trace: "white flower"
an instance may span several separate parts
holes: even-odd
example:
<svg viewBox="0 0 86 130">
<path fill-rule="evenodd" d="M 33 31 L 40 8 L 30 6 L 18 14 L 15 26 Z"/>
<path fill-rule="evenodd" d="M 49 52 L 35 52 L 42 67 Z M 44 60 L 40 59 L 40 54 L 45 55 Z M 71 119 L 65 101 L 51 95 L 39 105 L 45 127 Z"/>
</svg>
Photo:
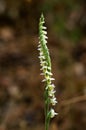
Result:
<svg viewBox="0 0 86 130">
<path fill-rule="evenodd" d="M 42 30 L 43 36 L 47 34 L 47 31 Z"/>
<path fill-rule="evenodd" d="M 53 91 L 55 87 L 55 85 L 54 84 L 50 84 L 45 88 L 49 90 L 47 91 Z"/>
<path fill-rule="evenodd" d="M 42 55 L 41 55 L 37 58 L 41 59 L 45 59 L 46 58 Z"/>
<path fill-rule="evenodd" d="M 42 29 L 47 29 L 47 27 L 43 26 L 42 25 Z"/>
<path fill-rule="evenodd" d="M 48 70 L 52 71 L 51 70 L 51 67 L 49 66 L 48 65 Z"/>
<path fill-rule="evenodd" d="M 49 96 L 52 98 L 54 95 L 56 91 L 53 89 L 49 91 L 48 92 Z"/>
<path fill-rule="evenodd" d="M 44 61 L 40 61 L 40 65 L 41 63 L 43 67 L 47 62 L 45 61 Z"/>
<path fill-rule="evenodd" d="M 53 106 L 56 105 L 57 102 L 55 97 L 54 97 L 50 99 L 50 102 Z"/>
<path fill-rule="evenodd" d="M 39 70 L 46 70 L 47 68 L 47 66 L 41 66 L 43 67 Z"/>
<path fill-rule="evenodd" d="M 57 115 L 59 114 L 55 112 L 54 109 L 51 108 L 50 113 L 50 117 L 52 118 L 56 115 Z"/>
<path fill-rule="evenodd" d="M 47 70 L 46 71 L 45 73 L 48 75 L 54 75 L 52 73 Z"/>
<path fill-rule="evenodd" d="M 54 78 L 50 78 L 50 80 L 56 80 Z"/>
<path fill-rule="evenodd" d="M 48 39 L 48 38 L 45 34 L 43 37 L 44 39 Z"/>
<path fill-rule="evenodd" d="M 48 87 L 49 91 L 53 90 L 55 87 L 55 85 L 53 84 L 52 84 L 48 85 Z"/>
</svg>

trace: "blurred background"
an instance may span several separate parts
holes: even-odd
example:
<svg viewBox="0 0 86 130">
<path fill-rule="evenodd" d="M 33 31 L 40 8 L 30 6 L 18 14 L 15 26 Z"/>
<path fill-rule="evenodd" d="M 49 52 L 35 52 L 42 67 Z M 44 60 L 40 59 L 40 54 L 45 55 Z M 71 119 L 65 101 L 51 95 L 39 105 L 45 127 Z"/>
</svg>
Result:
<svg viewBox="0 0 86 130">
<path fill-rule="evenodd" d="M 44 97 L 43 93 L 45 88 L 41 82 L 42 78 L 40 75 L 40 68 L 37 49 L 38 43 L 38 25 L 41 12 L 45 13 L 44 14 L 48 33 L 49 40 L 48 38 L 48 47 L 51 55 L 52 63 L 52 71 L 54 75 L 56 88 L 56 95 L 58 102 L 57 107 L 56 105 L 55 110 L 60 114 L 53 119 L 52 118 L 50 126 L 50 130 L 86 130 L 86 1 L 84 0 L 24 0 L 0 0 L 0 130 L 44 130 Z"/>
</svg>

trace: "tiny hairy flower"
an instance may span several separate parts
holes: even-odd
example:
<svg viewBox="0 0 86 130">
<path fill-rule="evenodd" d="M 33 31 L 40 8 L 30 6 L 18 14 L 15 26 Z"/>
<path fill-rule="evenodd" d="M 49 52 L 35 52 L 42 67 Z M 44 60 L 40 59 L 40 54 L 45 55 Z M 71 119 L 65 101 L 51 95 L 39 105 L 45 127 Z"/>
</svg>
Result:
<svg viewBox="0 0 86 130">
<path fill-rule="evenodd" d="M 56 91 L 54 90 L 50 90 L 52 91 L 48 91 L 48 93 L 51 98 L 51 100 L 54 95 Z"/>
<path fill-rule="evenodd" d="M 59 114 L 55 112 L 54 109 L 51 108 L 50 113 L 51 118 L 52 118 L 56 115 L 57 115 Z"/>
<path fill-rule="evenodd" d="M 49 91 L 53 90 L 55 87 L 55 85 L 53 84 L 49 85 L 48 86 Z"/>
<path fill-rule="evenodd" d="M 54 97 L 50 99 L 50 102 L 53 106 L 56 105 L 57 102 L 55 97 L 53 96 Z"/>
</svg>

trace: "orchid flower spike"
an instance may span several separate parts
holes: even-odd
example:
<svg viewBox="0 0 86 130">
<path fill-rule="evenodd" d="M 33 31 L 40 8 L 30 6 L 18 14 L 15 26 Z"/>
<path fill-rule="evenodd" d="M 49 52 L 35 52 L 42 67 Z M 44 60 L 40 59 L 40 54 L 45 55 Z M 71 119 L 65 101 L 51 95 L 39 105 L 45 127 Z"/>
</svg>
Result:
<svg viewBox="0 0 86 130">
<path fill-rule="evenodd" d="M 51 61 L 49 51 L 47 45 L 47 41 L 48 37 L 45 35 L 47 34 L 46 27 L 44 25 L 45 22 L 43 14 L 42 13 L 40 18 L 39 25 L 39 43 L 38 47 L 39 53 L 40 64 L 41 68 L 40 70 L 43 72 L 40 74 L 44 76 L 44 80 L 43 78 L 42 82 L 45 82 L 45 104 L 46 108 L 45 112 L 46 110 L 45 114 L 47 114 L 44 116 L 50 115 L 50 118 L 53 118 L 56 114 L 57 116 L 57 114 L 52 107 L 53 106 L 55 106 L 57 102 L 55 95 L 55 85 L 51 82 L 56 79 L 52 78 L 52 74 L 53 75 L 51 71 Z M 50 113 L 52 114 L 49 114 Z"/>
</svg>

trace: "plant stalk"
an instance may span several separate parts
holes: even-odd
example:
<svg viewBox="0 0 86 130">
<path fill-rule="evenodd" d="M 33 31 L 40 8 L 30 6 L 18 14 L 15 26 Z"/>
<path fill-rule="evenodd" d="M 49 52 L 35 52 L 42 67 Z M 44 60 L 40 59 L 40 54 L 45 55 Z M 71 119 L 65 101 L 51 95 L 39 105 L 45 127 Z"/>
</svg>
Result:
<svg viewBox="0 0 86 130">
<path fill-rule="evenodd" d="M 48 90 L 45 89 L 45 130 L 48 130 L 49 128 L 49 126 L 50 118 L 48 114 L 49 114 L 49 103 Z"/>
</svg>

